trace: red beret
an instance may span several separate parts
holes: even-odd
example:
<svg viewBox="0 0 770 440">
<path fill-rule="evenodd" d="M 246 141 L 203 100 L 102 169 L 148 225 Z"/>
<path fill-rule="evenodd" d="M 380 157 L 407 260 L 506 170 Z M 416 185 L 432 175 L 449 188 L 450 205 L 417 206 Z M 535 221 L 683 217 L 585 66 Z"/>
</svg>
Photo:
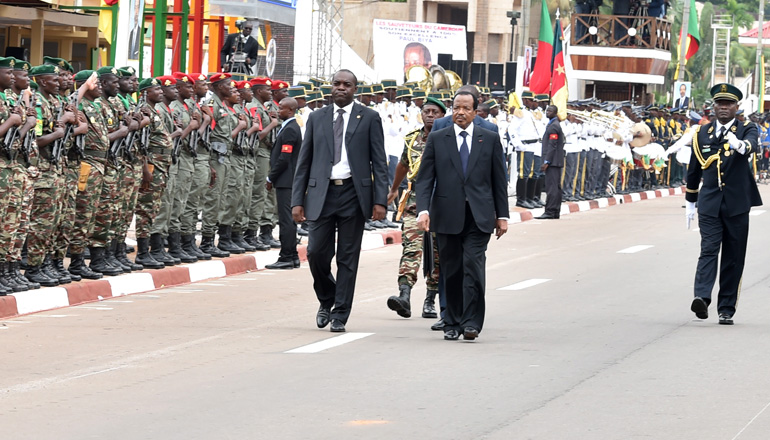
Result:
<svg viewBox="0 0 770 440">
<path fill-rule="evenodd" d="M 255 77 L 257 78 L 253 78 L 250 82 L 252 86 L 256 86 L 260 85 L 267 86 L 272 86 L 272 82 L 269 78 L 265 77 Z"/>
<path fill-rule="evenodd" d="M 236 84 L 236 88 L 240 90 L 243 89 L 250 89 L 251 87 L 251 85 L 249 81 L 248 80 L 244 80 L 242 81 L 237 81 Z"/>
<path fill-rule="evenodd" d="M 181 72 L 174 72 L 171 76 L 179 82 L 189 83 L 191 84 L 195 82 L 195 78 L 188 74 Z"/>
<path fill-rule="evenodd" d="M 287 82 L 279 80 L 274 80 L 272 81 L 271 90 L 287 89 L 290 86 Z"/>
<path fill-rule="evenodd" d="M 156 78 L 162 87 L 163 86 L 167 86 L 176 85 L 177 80 L 172 76 L 168 75 L 164 75 Z"/>
<path fill-rule="evenodd" d="M 201 73 L 191 73 L 188 75 L 196 81 L 206 81 L 208 80 L 207 76 Z"/>
<path fill-rule="evenodd" d="M 211 83 L 217 83 L 217 82 L 230 79 L 233 76 L 229 73 L 223 73 L 219 72 L 221 73 L 215 73 L 211 75 L 209 79 L 210 79 Z"/>
</svg>

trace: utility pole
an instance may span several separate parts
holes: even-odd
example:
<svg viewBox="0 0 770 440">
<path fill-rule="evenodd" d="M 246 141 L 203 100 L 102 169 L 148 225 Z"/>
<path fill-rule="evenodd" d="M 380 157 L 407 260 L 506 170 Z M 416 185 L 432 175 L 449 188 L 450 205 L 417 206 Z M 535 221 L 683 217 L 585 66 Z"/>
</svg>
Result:
<svg viewBox="0 0 770 440">
<path fill-rule="evenodd" d="M 685 62 L 687 47 L 686 43 L 688 38 L 688 34 L 690 14 L 690 0 L 684 0 L 684 7 L 682 25 L 680 43 L 680 47 L 679 70 L 678 75 L 679 81 L 684 81 Z"/>
<path fill-rule="evenodd" d="M 517 53 L 520 55 L 524 55 L 524 49 L 528 43 L 530 15 L 531 3 L 532 0 L 522 0 L 522 12 L 521 21 L 523 23 L 519 26 L 520 34 L 520 38 L 518 42 L 518 49 Z"/>
<path fill-rule="evenodd" d="M 507 11 L 507 17 L 510 18 L 510 22 L 512 26 L 511 42 L 510 47 L 510 61 L 513 62 L 514 60 L 514 46 L 515 32 L 518 19 L 521 18 L 521 11 Z"/>
<path fill-rule="evenodd" d="M 760 100 L 764 100 L 764 94 L 765 84 L 761 84 L 761 80 L 764 72 L 761 72 L 762 66 L 761 60 L 763 41 L 764 13 L 764 0 L 760 0 L 759 4 L 758 27 L 758 36 L 756 53 L 755 76 L 755 87 L 754 89 Z"/>
</svg>

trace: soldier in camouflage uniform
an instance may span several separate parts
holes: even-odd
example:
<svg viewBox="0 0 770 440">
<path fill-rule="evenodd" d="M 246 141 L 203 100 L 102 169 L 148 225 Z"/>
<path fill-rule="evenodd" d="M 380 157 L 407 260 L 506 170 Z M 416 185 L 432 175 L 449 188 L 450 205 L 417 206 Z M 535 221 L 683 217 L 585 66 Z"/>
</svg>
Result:
<svg viewBox="0 0 770 440">
<path fill-rule="evenodd" d="M 59 213 L 61 191 L 64 186 L 64 180 L 62 171 L 61 144 L 65 134 L 64 123 L 78 124 L 74 112 L 61 110 L 56 96 L 59 90 L 59 74 L 58 67 L 50 65 L 43 65 L 30 68 L 30 74 L 39 87 L 36 96 L 36 105 L 37 117 L 35 133 L 39 150 L 38 167 L 40 174 L 34 180 L 34 192 L 27 244 L 28 268 L 24 275 L 31 281 L 39 283 L 43 286 L 55 286 L 59 284 L 58 273 L 56 277 L 47 267 L 53 268 L 50 257 L 53 250 L 53 239 L 60 220 Z"/>
<path fill-rule="evenodd" d="M 125 145 L 123 165 L 118 178 L 118 216 L 115 220 L 113 227 L 117 244 L 114 256 L 123 266 L 127 266 L 134 270 L 140 270 L 144 267 L 128 259 L 126 249 L 126 236 L 134 215 L 139 189 L 142 179 L 143 164 L 145 159 L 139 147 L 141 132 L 150 124 L 150 118 L 142 113 L 138 105 L 131 96 L 138 88 L 138 82 L 134 67 L 125 67 L 118 69 L 119 77 L 118 81 L 119 93 L 110 99 L 115 110 L 122 109 L 123 113 L 123 120 L 132 117 L 139 122 L 139 126 L 132 136 L 132 140 Z M 166 267 L 161 263 L 157 263 L 156 268 Z"/>
<path fill-rule="evenodd" d="M 210 260 L 213 256 L 202 251 L 197 247 L 195 236 L 198 216 L 202 208 L 202 198 L 209 186 L 211 178 L 211 168 L 209 163 L 210 157 L 208 141 L 211 131 L 211 107 L 203 106 L 198 102 L 205 97 L 208 91 L 208 81 L 206 76 L 200 73 L 194 73 L 189 75 L 195 80 L 193 89 L 194 93 L 187 105 L 202 123 L 197 136 L 197 143 L 193 146 L 195 153 L 193 160 L 193 172 L 191 186 L 180 222 L 181 241 L 184 251 L 202 260 Z"/>
<path fill-rule="evenodd" d="M 235 248 L 231 244 L 231 226 L 234 219 L 225 217 L 225 190 L 228 179 L 230 160 L 235 140 L 240 132 L 247 128 L 247 122 L 239 117 L 231 106 L 237 103 L 238 98 L 234 83 L 229 73 L 218 73 L 211 76 L 210 80 L 213 93 L 213 129 L 211 135 L 211 155 L 210 164 L 212 169 L 216 174 L 216 179 L 213 186 L 209 188 L 204 197 L 202 216 L 202 235 L 201 250 L 216 257 L 229 256 L 228 248 Z M 219 242 L 217 248 L 220 252 L 214 251 L 214 236 L 219 225 Z"/>
<path fill-rule="evenodd" d="M 424 233 L 417 227 L 416 197 L 414 186 L 420 166 L 422 154 L 435 119 L 443 117 L 446 111 L 444 104 L 434 98 L 427 98 L 421 111 L 424 127 L 413 131 L 405 136 L 405 148 L 396 169 L 395 177 L 388 198 L 388 204 L 392 203 L 398 194 L 399 186 L 406 176 L 409 182 L 406 198 L 399 203 L 399 210 L 402 214 L 402 256 L 400 261 L 398 281 L 400 295 L 388 297 L 387 304 L 390 309 L 396 311 L 398 315 L 407 318 L 411 316 L 410 300 L 411 290 L 417 280 L 424 250 Z M 438 262 L 438 253 L 435 237 L 432 248 L 434 265 L 426 280 L 427 294 L 424 302 L 422 317 L 427 318 L 436 318 L 435 297 L 438 292 L 439 269 Z"/>
<path fill-rule="evenodd" d="M 150 233 L 154 227 L 154 222 L 160 210 L 168 176 L 173 146 L 171 136 L 176 130 L 170 113 L 162 114 L 157 110 L 157 106 L 163 103 L 163 91 L 159 79 L 148 78 L 139 83 L 139 93 L 144 92 L 146 100 L 144 108 L 150 116 L 149 135 L 145 167 L 136 208 L 137 263 L 141 264 L 146 268 L 158 268 L 158 263 L 165 264 L 156 260 L 149 252 L 150 245 L 155 249 L 163 249 L 163 236 L 157 232 Z"/>
</svg>

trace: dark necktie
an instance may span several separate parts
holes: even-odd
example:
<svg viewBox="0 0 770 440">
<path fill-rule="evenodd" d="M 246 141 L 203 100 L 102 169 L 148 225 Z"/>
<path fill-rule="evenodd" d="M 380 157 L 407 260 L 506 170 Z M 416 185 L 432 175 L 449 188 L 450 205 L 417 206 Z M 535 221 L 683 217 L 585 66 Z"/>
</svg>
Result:
<svg viewBox="0 0 770 440">
<path fill-rule="evenodd" d="M 344 130 L 344 120 L 343 116 L 345 112 L 344 108 L 337 110 L 338 115 L 334 123 L 333 129 L 334 137 L 334 160 L 333 164 L 335 165 L 339 163 L 341 159 L 341 151 L 343 142 Z"/>
<path fill-rule="evenodd" d="M 467 169 L 469 154 L 469 147 L 467 141 L 468 132 L 464 131 L 461 131 L 460 134 L 463 138 L 461 146 L 459 151 L 464 177 Z"/>
</svg>

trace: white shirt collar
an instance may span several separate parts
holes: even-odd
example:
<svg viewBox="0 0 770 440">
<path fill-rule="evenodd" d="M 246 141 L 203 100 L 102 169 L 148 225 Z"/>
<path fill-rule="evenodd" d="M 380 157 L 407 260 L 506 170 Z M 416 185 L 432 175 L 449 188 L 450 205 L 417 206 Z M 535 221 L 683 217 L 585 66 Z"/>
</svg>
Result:
<svg viewBox="0 0 770 440">
<path fill-rule="evenodd" d="M 351 103 L 344 107 L 339 107 L 335 102 L 333 105 L 335 114 L 341 108 L 345 110 L 346 114 L 350 114 L 355 103 L 355 101 L 352 101 Z"/>
<path fill-rule="evenodd" d="M 470 125 L 466 128 L 464 129 L 460 128 L 460 126 L 456 124 L 453 124 L 454 129 L 455 133 L 455 136 L 458 137 L 460 136 L 460 132 L 464 131 L 468 132 L 468 134 L 472 136 L 474 128 L 474 125 L 472 121 L 471 121 Z"/>
<path fill-rule="evenodd" d="M 724 127 L 728 130 L 735 124 L 736 120 L 734 117 L 733 120 L 732 120 L 726 124 L 722 125 L 718 120 L 714 120 L 716 121 L 716 129 L 718 135 L 721 131 L 723 126 Z"/>
</svg>

